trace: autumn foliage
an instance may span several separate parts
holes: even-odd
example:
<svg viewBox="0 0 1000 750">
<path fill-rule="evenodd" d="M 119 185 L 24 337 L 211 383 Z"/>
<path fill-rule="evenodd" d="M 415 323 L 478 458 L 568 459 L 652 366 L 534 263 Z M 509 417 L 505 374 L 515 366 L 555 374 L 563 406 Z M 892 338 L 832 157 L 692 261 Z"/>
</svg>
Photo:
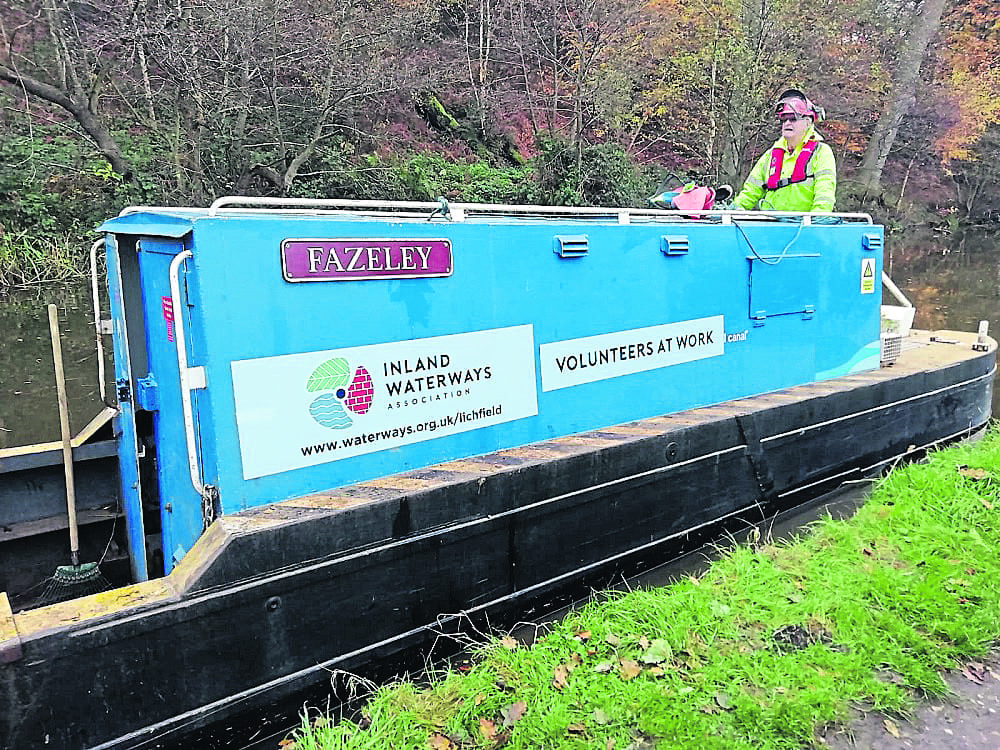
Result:
<svg viewBox="0 0 1000 750">
<path fill-rule="evenodd" d="M 141 199 L 200 204 L 228 193 L 404 198 L 416 196 L 398 166 L 416 154 L 435 154 L 452 163 L 484 163 L 500 169 L 534 167 L 527 179 L 544 181 L 557 168 L 556 185 L 493 197 L 572 202 L 634 199 L 586 188 L 596 170 L 614 162 L 593 149 L 616 148 L 636 165 L 713 181 L 738 182 L 776 133 L 771 113 L 775 94 L 787 86 L 802 87 L 829 112 L 822 130 L 835 149 L 845 186 L 871 143 L 876 124 L 897 93 L 897 68 L 924 3 L 874 0 L 484 0 L 473 3 L 434 3 L 429 0 L 249 0 L 245 1 L 0 0 L 0 141 L 11 145 L 3 159 L 49 175 L 82 169 L 92 179 L 102 171 L 95 158 L 111 167 L 103 179 L 117 180 Z M 888 150 L 887 182 L 901 193 L 914 168 L 945 186 L 959 173 L 991 176 L 1000 111 L 1000 1 L 958 0 L 948 5 L 921 63 L 917 91 L 899 105 L 903 116 Z M 44 140 L 76 143 L 76 153 L 54 170 L 36 157 Z M 0 188 L 8 197 L 19 190 L 9 178 Z M 616 166 L 600 178 L 609 184 L 620 176 Z"/>
</svg>

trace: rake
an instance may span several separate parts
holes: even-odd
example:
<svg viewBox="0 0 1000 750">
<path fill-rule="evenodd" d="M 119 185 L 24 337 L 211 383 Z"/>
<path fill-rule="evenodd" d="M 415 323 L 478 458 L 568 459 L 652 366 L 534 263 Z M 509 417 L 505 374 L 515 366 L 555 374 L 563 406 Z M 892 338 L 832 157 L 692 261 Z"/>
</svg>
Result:
<svg viewBox="0 0 1000 750">
<path fill-rule="evenodd" d="M 58 566 L 46 585 L 40 598 L 40 604 L 45 605 L 109 589 L 111 585 L 101 572 L 98 562 L 79 563 L 79 534 L 77 518 L 70 423 L 59 329 L 58 309 L 54 303 L 48 307 L 48 317 L 52 345 L 60 421 L 70 542 L 70 565 Z"/>
</svg>

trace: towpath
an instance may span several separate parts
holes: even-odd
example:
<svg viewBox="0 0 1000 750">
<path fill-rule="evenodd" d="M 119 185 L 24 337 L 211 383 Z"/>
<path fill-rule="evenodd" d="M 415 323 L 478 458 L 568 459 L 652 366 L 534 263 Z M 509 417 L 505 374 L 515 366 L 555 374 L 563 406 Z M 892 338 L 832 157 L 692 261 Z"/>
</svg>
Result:
<svg viewBox="0 0 1000 750">
<path fill-rule="evenodd" d="M 920 703 L 910 720 L 902 720 L 874 712 L 861 712 L 850 727 L 832 729 L 819 738 L 819 746 L 833 750 L 1000 750 L 1000 651 L 995 651 L 989 659 L 950 671 L 944 676 L 952 694 L 944 698 Z"/>
</svg>

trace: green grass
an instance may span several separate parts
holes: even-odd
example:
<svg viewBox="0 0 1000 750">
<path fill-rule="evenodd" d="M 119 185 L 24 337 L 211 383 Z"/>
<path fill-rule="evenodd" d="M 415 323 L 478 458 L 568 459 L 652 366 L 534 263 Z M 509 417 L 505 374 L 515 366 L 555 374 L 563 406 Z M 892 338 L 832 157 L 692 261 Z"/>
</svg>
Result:
<svg viewBox="0 0 1000 750">
<path fill-rule="evenodd" d="M 822 520 L 791 542 L 739 546 L 729 550 L 704 573 L 663 588 L 603 596 L 567 617 L 528 648 L 507 637 L 483 645 L 468 673 L 442 672 L 423 685 L 405 682 L 377 689 L 366 704 L 361 721 L 308 720 L 283 745 L 300 749 L 602 748 L 778 749 L 812 747 L 822 726 L 850 721 L 850 707 L 861 705 L 894 715 L 905 715 L 921 697 L 946 693 L 941 671 L 988 652 L 1000 638 L 1000 432 L 995 430 L 979 443 L 956 445 L 930 455 L 928 463 L 899 468 L 881 481 L 864 507 L 849 521 Z"/>
<path fill-rule="evenodd" d="M 56 236 L 39 234 L 34 235 L 26 231 L 5 231 L 0 225 L 0 289 L 11 288 L 36 287 L 40 285 L 78 280 L 89 276 L 89 243 L 81 240 L 71 233 Z"/>
</svg>

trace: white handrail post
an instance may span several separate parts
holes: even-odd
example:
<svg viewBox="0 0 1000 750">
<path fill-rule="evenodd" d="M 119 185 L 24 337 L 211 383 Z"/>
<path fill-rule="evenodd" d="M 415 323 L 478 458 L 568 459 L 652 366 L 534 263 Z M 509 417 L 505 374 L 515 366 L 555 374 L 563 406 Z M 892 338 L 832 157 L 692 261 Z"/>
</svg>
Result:
<svg viewBox="0 0 1000 750">
<path fill-rule="evenodd" d="M 913 307 L 912 303 L 908 300 L 898 287 L 894 283 L 887 274 L 883 270 L 882 275 L 882 282 L 896 300 L 906 307 Z"/>
<path fill-rule="evenodd" d="M 169 269 L 171 300 L 175 318 L 176 348 L 179 372 L 182 407 L 190 478 L 193 486 L 200 496 L 204 497 L 205 489 L 201 476 L 194 430 L 193 411 L 190 390 L 207 387 L 204 367 L 188 367 L 183 309 L 181 305 L 179 282 L 179 270 L 184 261 L 194 256 L 190 250 L 185 249 L 172 258 Z"/>
</svg>

